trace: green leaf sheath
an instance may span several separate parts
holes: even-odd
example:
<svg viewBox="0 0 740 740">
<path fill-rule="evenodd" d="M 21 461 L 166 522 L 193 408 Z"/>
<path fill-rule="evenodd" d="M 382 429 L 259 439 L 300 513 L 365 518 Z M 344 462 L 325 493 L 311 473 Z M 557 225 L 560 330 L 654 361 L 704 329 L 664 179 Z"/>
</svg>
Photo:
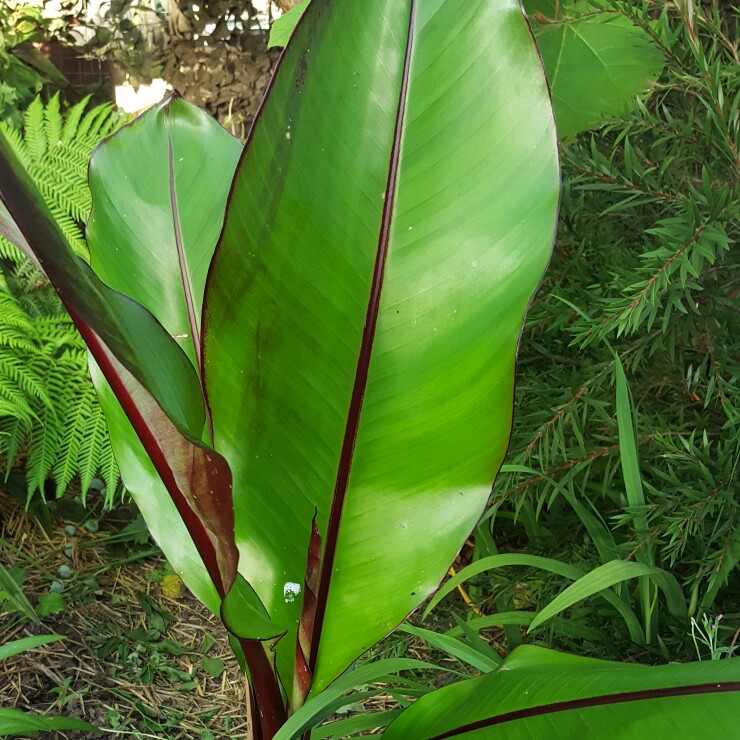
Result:
<svg viewBox="0 0 740 740">
<path fill-rule="evenodd" d="M 178 428 L 198 438 L 203 428 L 205 415 L 198 377 L 187 357 L 149 311 L 129 298 L 108 288 L 81 259 L 76 258 L 60 231 L 42 197 L 17 159 L 4 136 L 0 133 L 0 217 L 0 233 L 10 239 L 47 274 L 80 329 L 83 325 L 95 332 L 139 382 L 147 389 Z"/>
<path fill-rule="evenodd" d="M 224 231 L 208 279 L 204 315 L 204 369 L 216 445 L 232 466 L 240 571 L 254 587 L 274 621 L 290 631 L 278 646 L 278 666 L 285 686 L 290 686 L 301 600 L 295 590 L 304 580 L 314 506 L 324 543 L 321 583 L 313 634 L 314 692 L 326 685 L 434 590 L 482 511 L 506 449 L 511 425 L 515 353 L 524 313 L 549 258 L 555 225 L 559 186 L 556 138 L 546 83 L 531 35 L 518 3 L 374 0 L 358 4 L 314 0 L 298 25 L 252 131 L 235 178 Z"/>
<path fill-rule="evenodd" d="M 454 737 L 476 740 L 548 738 L 636 738 L 733 737 L 737 730 L 737 718 L 740 711 L 740 659 L 650 667 L 624 664 L 570 656 L 531 646 L 516 648 L 498 670 L 483 677 L 461 682 L 425 695 L 395 720 L 384 733 L 384 740 L 438 740 Z"/>
<path fill-rule="evenodd" d="M 206 276 L 223 220 L 224 208 L 232 176 L 242 149 L 240 142 L 200 109 L 172 94 L 97 148 L 91 158 L 89 174 L 93 205 L 86 232 L 91 251 L 91 265 L 99 277 L 110 287 L 128 296 L 150 310 L 176 340 L 195 366 L 199 366 L 200 319 Z"/>
</svg>

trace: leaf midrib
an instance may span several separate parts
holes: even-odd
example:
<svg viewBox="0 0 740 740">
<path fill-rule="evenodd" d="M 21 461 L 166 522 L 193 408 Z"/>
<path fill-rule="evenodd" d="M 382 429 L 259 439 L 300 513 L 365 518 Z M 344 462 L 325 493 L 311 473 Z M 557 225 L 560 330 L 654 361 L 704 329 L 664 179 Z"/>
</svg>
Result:
<svg viewBox="0 0 740 740">
<path fill-rule="evenodd" d="M 548 704 L 516 710 L 456 727 L 437 735 L 431 736 L 428 740 L 444 740 L 478 730 L 517 720 L 550 714 L 587 708 L 640 701 L 706 694 L 740 692 L 740 682 L 715 682 L 703 684 L 679 686 L 603 695 Z"/>
<path fill-rule="evenodd" d="M 413 43 L 416 0 L 410 0 L 409 22 L 390 161 L 374 270 L 360 350 L 342 445 L 331 508 L 326 532 L 324 553 L 322 558 L 316 611 L 311 639 L 309 666 L 311 673 L 315 671 L 341 522 L 349 481 L 356 440 L 367 382 L 378 316 L 396 192 L 402 134 L 405 114 L 411 56 Z"/>
</svg>

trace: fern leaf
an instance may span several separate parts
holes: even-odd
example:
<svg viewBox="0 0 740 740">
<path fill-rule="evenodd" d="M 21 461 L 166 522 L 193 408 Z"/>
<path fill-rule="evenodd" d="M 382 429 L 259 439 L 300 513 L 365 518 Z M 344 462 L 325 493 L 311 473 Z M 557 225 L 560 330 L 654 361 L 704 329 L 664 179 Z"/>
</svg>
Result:
<svg viewBox="0 0 740 740">
<path fill-rule="evenodd" d="M 53 410 L 47 408 L 42 411 L 38 424 L 34 424 L 30 436 L 26 466 L 27 490 L 29 500 L 37 490 L 43 492 L 45 482 L 53 468 L 58 452 L 60 440 L 60 425 Z"/>
<path fill-rule="evenodd" d="M 47 151 L 53 151 L 61 142 L 63 123 L 60 107 L 59 91 L 51 99 L 47 105 L 45 111 L 45 125 L 48 147 Z"/>
<path fill-rule="evenodd" d="M 19 249 L 2 237 L 0 237 L 0 260 L 8 261 L 14 264 L 18 264 L 27 258 L 19 251 Z"/>
<path fill-rule="evenodd" d="M 74 139 L 78 131 L 78 126 L 88 104 L 91 96 L 87 95 L 86 97 L 67 111 L 62 133 L 61 139 L 63 143 L 67 144 Z"/>
<path fill-rule="evenodd" d="M 11 126 L 0 120 L 0 129 L 8 141 L 12 149 L 25 168 L 29 167 L 31 163 L 31 156 L 27 145 L 19 129 Z"/>
<path fill-rule="evenodd" d="M 84 392 L 78 395 L 74 392 L 70 403 L 66 403 L 63 435 L 60 443 L 59 452 L 53 471 L 56 482 L 56 493 L 57 497 L 62 495 L 78 470 L 80 457 L 80 449 L 83 439 L 90 434 L 90 420 L 95 399 L 90 393 Z M 83 500 L 89 484 L 85 485 L 83 480 Z"/>
<path fill-rule="evenodd" d="M 2 399 L 0 399 L 0 455 L 5 457 L 5 468 L 4 480 L 7 482 L 10 473 L 16 461 L 19 452 L 28 432 L 31 428 L 31 424 L 18 417 L 13 414 L 14 410 L 9 408 L 5 409 Z M 10 412 L 6 415 L 6 411 Z"/>
<path fill-rule="evenodd" d="M 25 139 L 32 162 L 38 162 L 42 160 L 47 149 L 48 142 L 45 127 L 45 123 L 44 106 L 39 96 L 29 106 L 24 115 L 24 123 Z"/>
<path fill-rule="evenodd" d="M 99 464 L 104 448 L 109 446 L 109 442 L 107 426 L 100 406 L 96 403 L 91 409 L 87 434 L 83 437 L 78 454 L 78 459 L 81 482 L 81 487 L 84 497 L 99 469 Z"/>
<path fill-rule="evenodd" d="M 102 125 L 102 120 L 108 116 L 112 110 L 112 105 L 102 105 L 94 108 L 86 114 L 79 124 L 77 136 L 78 140 L 82 140 L 86 137 L 90 137 L 96 139 L 96 133 Z"/>
</svg>

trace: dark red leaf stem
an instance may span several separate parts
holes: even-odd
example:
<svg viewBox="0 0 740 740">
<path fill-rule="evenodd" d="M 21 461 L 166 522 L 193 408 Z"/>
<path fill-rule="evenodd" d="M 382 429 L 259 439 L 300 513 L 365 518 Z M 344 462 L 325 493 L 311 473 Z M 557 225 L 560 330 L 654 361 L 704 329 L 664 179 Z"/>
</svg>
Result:
<svg viewBox="0 0 740 740">
<path fill-rule="evenodd" d="M 164 452 L 111 360 L 107 350 L 98 335 L 65 303 L 66 308 L 121 405 L 169 493 L 192 539 L 221 599 L 225 597 L 236 576 L 237 559 L 220 557 L 203 522 L 184 496 Z M 285 708 L 275 673 L 262 643 L 252 640 L 240 640 L 252 682 L 255 713 L 260 722 L 260 732 L 256 740 L 271 740 L 286 719 Z"/>
<path fill-rule="evenodd" d="M 315 671 L 320 641 L 344 504 L 348 486 L 355 444 L 367 382 L 377 322 L 392 220 L 400 156 L 401 142 L 409 78 L 410 63 L 413 41 L 416 0 L 411 0 L 408 32 L 390 160 L 389 169 L 374 270 L 358 362 L 346 424 L 331 509 L 327 528 L 313 629 L 309 666 L 311 673 Z"/>
<path fill-rule="evenodd" d="M 229 573 L 223 574 L 219 565 L 216 550 L 202 521 L 188 503 L 182 492 L 164 452 L 158 441 L 111 360 L 107 349 L 100 338 L 85 321 L 81 319 L 70 305 L 62 299 L 67 310 L 95 360 L 112 389 L 156 469 L 196 546 L 210 577 L 222 599 L 233 583 L 235 574 Z"/>
</svg>

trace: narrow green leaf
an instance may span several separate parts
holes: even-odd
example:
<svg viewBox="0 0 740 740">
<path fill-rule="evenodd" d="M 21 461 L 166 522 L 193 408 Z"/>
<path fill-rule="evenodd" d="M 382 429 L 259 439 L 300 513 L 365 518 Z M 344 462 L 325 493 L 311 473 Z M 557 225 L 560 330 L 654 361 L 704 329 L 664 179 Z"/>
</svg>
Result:
<svg viewBox="0 0 740 740">
<path fill-rule="evenodd" d="M 501 554 L 483 558 L 460 571 L 453 577 L 446 581 L 430 601 L 424 612 L 424 618 L 446 596 L 454 590 L 458 585 L 475 576 L 488 570 L 509 566 L 523 566 L 539 568 L 576 581 L 580 579 L 586 575 L 582 571 L 575 567 L 554 559 L 518 553 L 513 554 Z M 598 594 L 615 608 L 627 625 L 632 640 L 640 645 L 645 643 L 645 635 L 633 611 L 628 603 L 609 590 L 602 590 Z"/>
<path fill-rule="evenodd" d="M 502 627 L 510 625 L 520 626 L 528 626 L 536 616 L 536 612 L 514 611 L 509 612 L 505 612 L 473 618 L 466 623 L 469 629 L 479 632 L 484 629 L 496 627 Z M 463 635 L 463 629 L 460 626 L 449 629 L 445 634 L 451 637 L 459 637 Z"/>
<path fill-rule="evenodd" d="M 30 621 L 39 622 L 39 617 L 28 599 L 24 594 L 22 589 L 5 566 L 0 563 L 0 591 L 4 592 L 8 600 L 16 611 Z"/>
<path fill-rule="evenodd" d="M 540 611 L 529 627 L 529 633 L 556 614 L 593 595 L 598 594 L 615 585 L 624 581 L 643 576 L 653 578 L 658 578 L 663 586 L 667 587 L 672 597 L 673 612 L 676 607 L 676 593 L 669 580 L 661 578 L 659 573 L 664 573 L 655 567 L 630 561 L 613 560 L 596 568 L 580 578 L 556 597 L 553 601 Z M 678 592 L 681 596 L 679 603 L 683 603 L 682 593 L 679 586 Z M 683 615 L 684 609 L 679 608 L 679 613 Z"/>
<path fill-rule="evenodd" d="M 353 737 L 360 733 L 385 727 L 400 714 L 401 708 L 376 712 L 370 711 L 364 711 L 358 715 L 324 725 L 311 731 L 311 740 L 341 740 L 342 738 Z"/>
<path fill-rule="evenodd" d="M 70 718 L 30 714 L 16 709 L 0 708 L 0 735 L 5 737 L 18 735 L 26 737 L 35 737 L 42 732 L 46 733 L 59 731 L 72 730 L 100 734 L 105 731 L 82 720 Z"/>
<path fill-rule="evenodd" d="M 620 459 L 627 500 L 630 506 L 636 508 L 645 506 L 645 502 L 636 441 L 635 424 L 628 385 L 621 361 L 615 356 L 617 418 L 619 431 Z M 644 536 L 647 532 L 647 521 L 645 512 L 638 512 L 635 516 L 638 533 Z"/>
<path fill-rule="evenodd" d="M 39 635 L 18 639 L 0 646 L 0 661 L 25 651 L 33 649 L 64 639 L 64 637 L 59 635 Z"/>
<path fill-rule="evenodd" d="M 430 645 L 483 672 L 489 672 L 497 668 L 500 662 L 489 655 L 485 655 L 477 648 L 458 639 L 449 636 L 445 634 L 441 634 L 425 629 L 406 624 L 399 626 L 398 630 L 418 637 L 424 640 Z"/>
</svg>

